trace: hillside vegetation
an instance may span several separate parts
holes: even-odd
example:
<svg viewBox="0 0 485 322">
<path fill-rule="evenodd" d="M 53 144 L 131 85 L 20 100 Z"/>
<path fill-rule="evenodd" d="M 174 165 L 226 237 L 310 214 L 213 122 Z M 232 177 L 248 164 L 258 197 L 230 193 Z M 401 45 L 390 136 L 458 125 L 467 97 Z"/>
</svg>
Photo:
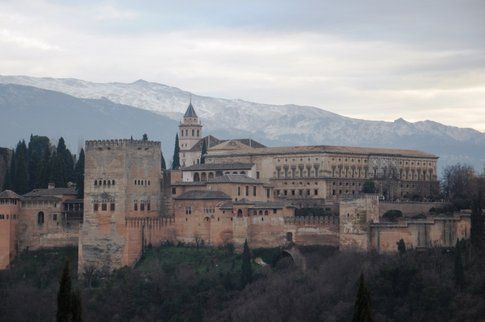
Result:
<svg viewBox="0 0 485 322">
<path fill-rule="evenodd" d="M 351 321 L 359 274 L 363 271 L 371 296 L 372 310 L 374 321 L 480 321 L 485 315 L 485 256 L 465 243 L 461 246 L 464 283 L 457 285 L 455 277 L 455 250 L 433 249 L 420 252 L 408 251 L 400 255 L 370 255 L 337 252 L 329 248 L 315 247 L 302 249 L 308 260 L 308 269 L 304 272 L 293 266 L 287 256 L 279 259 L 280 249 L 252 249 L 252 258 L 261 257 L 265 263 L 274 263 L 275 267 L 257 265 L 253 261 L 253 282 L 244 288 L 240 287 L 241 255 L 233 252 L 233 248 L 200 248 L 168 245 L 148 249 L 141 261 L 134 268 L 123 268 L 103 277 L 95 276 L 74 282 L 74 287 L 81 287 L 85 321 L 333 321 Z M 14 262 L 11 270 L 0 272 L 0 321 L 31 321 L 33 316 L 37 321 L 54 321 L 56 312 L 56 294 L 62 268 L 66 257 L 71 259 L 73 277 L 76 273 L 77 254 L 74 247 L 50 250 L 24 252 Z"/>
</svg>

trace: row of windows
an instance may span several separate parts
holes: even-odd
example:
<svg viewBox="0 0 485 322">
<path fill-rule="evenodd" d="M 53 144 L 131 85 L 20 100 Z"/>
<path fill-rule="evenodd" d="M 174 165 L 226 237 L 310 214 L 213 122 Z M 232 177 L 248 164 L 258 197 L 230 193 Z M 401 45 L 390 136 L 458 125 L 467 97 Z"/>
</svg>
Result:
<svg viewBox="0 0 485 322">
<path fill-rule="evenodd" d="M 199 137 L 200 135 L 200 130 L 198 130 L 192 129 L 191 131 L 191 135 L 194 136 L 195 136 Z M 182 129 L 181 132 L 181 137 L 188 136 L 189 136 L 189 130 L 187 129 Z M 185 132 L 185 136 L 184 134 Z"/>
<path fill-rule="evenodd" d="M 107 211 L 108 209 L 108 205 L 107 203 L 103 203 L 99 204 L 100 203 L 94 203 L 93 206 L 93 211 L 96 212 L 100 210 L 100 204 L 101 206 L 101 211 Z M 115 203 L 109 203 L 110 212 L 111 211 L 115 211 Z"/>
<path fill-rule="evenodd" d="M 6 214 L 0 214 L 0 220 L 6 220 L 10 219 L 10 215 L 8 214 L 4 215 Z M 13 218 L 11 219 L 15 219 L 13 220 L 17 219 L 17 215 L 15 214 L 14 213 L 11 217 Z"/>
<path fill-rule="evenodd" d="M 146 201 L 142 200 L 138 205 L 138 201 L 136 200 L 134 200 L 134 205 L 133 207 L 134 211 L 149 211 L 151 210 L 151 206 L 150 201 Z"/>
<path fill-rule="evenodd" d="M 283 191 L 282 189 L 282 194 L 285 196 L 291 195 L 292 196 L 297 196 L 295 195 L 302 196 L 309 196 L 312 194 L 312 190 L 310 189 L 305 189 L 307 190 L 301 189 L 296 189 L 298 190 L 293 189 L 289 190 L 284 189 Z M 319 190 L 317 189 L 313 189 L 313 195 L 317 196 L 319 192 Z M 280 195 L 281 193 L 281 190 L 276 190 L 276 195 Z"/>
<path fill-rule="evenodd" d="M 134 185 L 149 186 L 150 186 L 150 180 L 143 179 L 141 180 L 134 180 Z"/>
<path fill-rule="evenodd" d="M 0 199 L 0 204 L 14 204 L 16 205 L 18 200 L 14 199 Z"/>
<path fill-rule="evenodd" d="M 360 186 L 363 184 L 360 182 L 350 182 L 352 183 L 346 182 L 333 182 L 332 184 L 333 186 L 337 185 L 342 186 Z"/>
<path fill-rule="evenodd" d="M 45 215 L 43 211 L 39 211 L 37 215 L 37 224 L 39 225 L 43 225 L 45 220 Z M 57 221 L 58 219 L 58 215 L 56 214 L 52 214 L 52 219 L 53 221 Z"/>
<path fill-rule="evenodd" d="M 215 209 L 213 208 L 204 208 L 204 213 L 207 214 L 213 214 L 215 213 Z"/>
<path fill-rule="evenodd" d="M 115 185 L 115 180 L 113 180 L 107 179 L 109 180 L 103 179 L 96 179 L 98 180 L 94 180 L 94 186 L 108 186 Z"/>
<path fill-rule="evenodd" d="M 256 196 L 257 194 L 257 187 L 255 186 L 253 186 L 252 192 L 253 196 Z M 245 186 L 245 195 L 248 196 L 249 196 L 249 190 L 250 190 L 249 186 Z M 241 188 L 242 187 L 238 186 L 238 196 L 241 196 Z"/>
</svg>

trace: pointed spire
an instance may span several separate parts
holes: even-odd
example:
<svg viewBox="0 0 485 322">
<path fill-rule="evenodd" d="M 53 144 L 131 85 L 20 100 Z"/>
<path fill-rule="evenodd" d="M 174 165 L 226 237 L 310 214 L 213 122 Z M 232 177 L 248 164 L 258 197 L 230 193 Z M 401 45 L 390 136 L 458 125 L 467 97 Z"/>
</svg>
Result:
<svg viewBox="0 0 485 322">
<path fill-rule="evenodd" d="M 185 113 L 184 117 L 191 117 L 196 118 L 198 117 L 192 104 L 191 99 L 191 94 L 190 97 L 190 101 L 187 109 Z"/>
</svg>

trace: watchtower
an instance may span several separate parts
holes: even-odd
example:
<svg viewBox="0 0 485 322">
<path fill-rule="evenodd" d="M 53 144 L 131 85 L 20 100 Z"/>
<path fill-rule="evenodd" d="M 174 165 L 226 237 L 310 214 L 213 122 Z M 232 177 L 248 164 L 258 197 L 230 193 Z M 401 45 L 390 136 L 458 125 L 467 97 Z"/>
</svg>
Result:
<svg viewBox="0 0 485 322">
<path fill-rule="evenodd" d="M 84 216 L 84 222 L 80 231 L 79 250 L 79 273 L 88 268 L 106 268 L 110 270 L 130 264 L 128 253 L 126 227 L 126 219 L 131 218 L 153 218 L 160 215 L 161 178 L 161 142 L 131 140 L 115 140 L 86 141 L 85 146 Z"/>
</svg>

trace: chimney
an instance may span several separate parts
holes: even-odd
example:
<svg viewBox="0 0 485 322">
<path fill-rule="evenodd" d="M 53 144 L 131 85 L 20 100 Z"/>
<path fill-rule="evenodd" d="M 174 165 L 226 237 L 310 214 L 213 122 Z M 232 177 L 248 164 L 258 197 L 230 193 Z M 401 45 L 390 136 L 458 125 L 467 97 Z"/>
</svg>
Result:
<svg viewBox="0 0 485 322">
<path fill-rule="evenodd" d="M 51 182 L 49 182 L 48 185 L 48 189 L 52 189 L 55 188 L 55 183 Z"/>
</svg>

